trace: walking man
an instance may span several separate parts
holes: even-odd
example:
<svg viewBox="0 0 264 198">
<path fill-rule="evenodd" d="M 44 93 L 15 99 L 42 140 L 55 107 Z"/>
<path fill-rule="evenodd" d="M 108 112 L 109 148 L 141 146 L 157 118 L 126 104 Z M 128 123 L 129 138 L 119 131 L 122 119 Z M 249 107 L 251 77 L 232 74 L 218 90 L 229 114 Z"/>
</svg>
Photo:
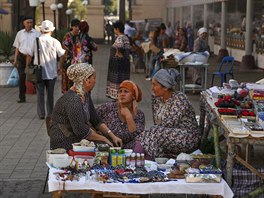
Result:
<svg viewBox="0 0 264 198">
<path fill-rule="evenodd" d="M 48 20 L 44 20 L 46 21 L 42 21 L 40 28 L 41 32 L 39 39 L 39 50 L 40 64 L 42 68 L 42 82 L 36 84 L 37 92 L 37 113 L 40 119 L 45 119 L 45 99 L 44 92 L 46 88 L 47 96 L 46 106 L 47 110 L 47 116 L 51 115 L 53 110 L 54 102 L 54 91 L 55 83 L 57 78 L 57 74 L 59 66 L 57 66 L 57 56 L 61 58 L 60 62 L 64 61 L 64 55 L 65 51 L 62 47 L 60 42 L 56 39 L 51 36 L 55 28 L 52 22 Z M 34 64 L 37 65 L 38 63 L 38 55 L 36 39 L 35 39 L 31 47 L 29 47 L 28 52 L 27 61 L 27 65 L 30 64 L 32 56 L 34 56 Z"/>
<path fill-rule="evenodd" d="M 16 49 L 15 50 L 14 65 L 17 65 L 17 67 L 19 75 L 19 98 L 18 103 L 22 103 L 26 102 L 26 76 L 25 71 L 26 61 L 27 51 L 32 45 L 36 37 L 39 37 L 40 33 L 33 28 L 33 18 L 29 16 L 23 19 L 23 21 L 24 29 L 20 30 L 17 34 L 13 45 Z"/>
</svg>

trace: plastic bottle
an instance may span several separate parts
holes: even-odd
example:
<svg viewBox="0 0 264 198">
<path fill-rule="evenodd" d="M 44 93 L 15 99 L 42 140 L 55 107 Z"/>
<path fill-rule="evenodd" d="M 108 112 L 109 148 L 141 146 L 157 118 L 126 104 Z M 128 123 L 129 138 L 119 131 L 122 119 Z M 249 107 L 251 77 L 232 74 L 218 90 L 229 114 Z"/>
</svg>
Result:
<svg viewBox="0 0 264 198">
<path fill-rule="evenodd" d="M 122 165 L 124 160 L 123 159 L 122 150 L 120 149 L 118 150 L 117 159 L 117 165 Z"/>
<path fill-rule="evenodd" d="M 125 167 L 126 163 L 126 159 L 125 150 L 122 149 L 122 165 L 124 165 Z"/>
<path fill-rule="evenodd" d="M 144 153 L 141 153 L 140 155 L 141 167 L 144 167 L 145 165 L 145 158 Z"/>
<path fill-rule="evenodd" d="M 112 166 L 117 166 L 117 154 L 115 150 L 111 150 L 110 162 Z"/>
<path fill-rule="evenodd" d="M 130 165 L 135 167 L 136 165 L 136 154 L 134 153 L 132 153 L 130 159 Z"/>
<path fill-rule="evenodd" d="M 140 167 L 141 165 L 140 153 L 137 153 L 136 156 L 136 167 Z"/>
<path fill-rule="evenodd" d="M 130 160 L 131 156 L 125 156 L 126 163 L 124 164 L 127 166 L 131 165 L 130 164 Z"/>
</svg>

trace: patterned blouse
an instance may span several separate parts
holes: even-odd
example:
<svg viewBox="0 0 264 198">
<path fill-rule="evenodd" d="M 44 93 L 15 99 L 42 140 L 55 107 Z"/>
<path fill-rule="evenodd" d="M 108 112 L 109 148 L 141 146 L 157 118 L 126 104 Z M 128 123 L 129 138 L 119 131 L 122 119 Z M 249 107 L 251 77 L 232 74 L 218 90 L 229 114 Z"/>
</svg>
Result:
<svg viewBox="0 0 264 198">
<path fill-rule="evenodd" d="M 52 149 L 61 148 L 65 148 L 68 152 L 72 147 L 72 143 L 80 142 L 83 139 L 90 135 L 91 131 L 90 129 L 91 125 L 96 128 L 102 123 L 100 118 L 97 115 L 91 97 L 90 93 L 86 94 L 84 103 L 82 103 L 80 98 L 74 91 L 70 90 L 65 94 L 60 98 L 59 98 L 54 107 L 52 115 L 52 119 L 50 131 L 50 148 Z M 67 128 L 68 130 L 64 129 Z"/>
<path fill-rule="evenodd" d="M 138 111 L 135 118 L 136 128 L 137 128 L 135 132 L 130 132 L 128 129 L 127 124 L 122 122 L 119 117 L 118 114 L 118 103 L 116 102 L 110 102 L 102 105 L 97 108 L 96 109 L 98 115 L 109 128 L 115 135 L 122 139 L 125 148 L 131 148 L 131 150 L 134 146 L 134 140 L 137 135 L 144 131 L 145 127 L 145 118 L 144 113 L 140 110 L 138 110 Z"/>
<path fill-rule="evenodd" d="M 82 34 L 81 32 L 80 37 L 81 47 L 82 51 L 81 60 L 82 63 L 89 62 L 87 63 L 92 64 L 92 55 L 93 57 L 92 51 L 96 51 L 97 49 L 97 47 L 92 37 L 91 37 L 87 34 Z"/>
<path fill-rule="evenodd" d="M 67 64 L 68 66 L 79 61 L 80 58 L 82 53 L 81 52 L 81 44 L 79 35 L 74 35 L 70 32 L 69 32 L 67 33 L 66 33 L 63 39 L 62 44 L 63 47 L 66 51 L 66 57 Z"/>
<path fill-rule="evenodd" d="M 175 157 L 182 152 L 189 153 L 193 151 L 198 148 L 200 142 L 201 136 L 196 119 L 194 110 L 186 95 L 180 92 L 173 92 L 170 98 L 164 103 L 161 97 L 152 96 L 152 107 L 153 113 L 154 125 L 144 132 L 137 137 L 147 154 L 152 158 L 169 155 L 171 157 Z"/>
</svg>

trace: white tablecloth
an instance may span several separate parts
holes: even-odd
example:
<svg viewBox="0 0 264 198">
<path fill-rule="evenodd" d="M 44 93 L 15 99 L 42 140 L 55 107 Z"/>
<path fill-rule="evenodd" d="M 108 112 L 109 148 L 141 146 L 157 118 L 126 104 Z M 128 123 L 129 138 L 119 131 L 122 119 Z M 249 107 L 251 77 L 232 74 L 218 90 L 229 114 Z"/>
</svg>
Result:
<svg viewBox="0 0 264 198">
<path fill-rule="evenodd" d="M 57 169 L 50 168 L 48 185 L 49 187 L 49 192 L 61 190 L 92 190 L 106 192 L 113 192 L 133 194 L 165 194 L 169 193 L 174 194 L 199 194 L 216 195 L 220 195 L 225 198 L 229 198 L 233 197 L 233 193 L 225 181 L 222 179 L 221 183 L 186 183 L 184 179 L 180 179 L 176 181 L 165 182 L 147 183 L 102 183 L 95 181 L 89 180 L 85 180 L 85 177 L 81 177 L 79 181 L 65 181 L 65 189 L 63 189 L 63 184 L 64 182 L 56 180 L 55 176 L 53 173 L 57 171 Z"/>
</svg>

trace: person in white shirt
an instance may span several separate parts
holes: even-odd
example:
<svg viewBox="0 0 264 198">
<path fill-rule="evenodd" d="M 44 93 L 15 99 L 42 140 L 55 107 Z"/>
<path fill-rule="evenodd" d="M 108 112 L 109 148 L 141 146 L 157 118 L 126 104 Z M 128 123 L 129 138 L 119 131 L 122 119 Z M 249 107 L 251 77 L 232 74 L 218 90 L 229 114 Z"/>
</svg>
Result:
<svg viewBox="0 0 264 198">
<path fill-rule="evenodd" d="M 60 64 L 63 64 L 65 51 L 62 47 L 60 42 L 56 39 L 51 36 L 55 28 L 52 22 L 48 20 L 44 20 L 46 21 L 42 21 L 40 28 L 42 34 L 40 35 L 39 40 L 39 50 L 40 64 L 42 67 L 42 82 L 36 84 L 37 94 L 37 113 L 40 119 L 45 119 L 45 99 L 44 94 L 45 88 L 47 93 L 47 116 L 51 116 L 54 104 L 54 88 L 56 80 L 58 74 L 58 70 L 59 66 L 57 66 L 57 56 L 60 57 Z M 38 61 L 37 45 L 36 38 L 32 45 L 28 50 L 27 65 L 31 62 L 31 59 L 34 55 L 34 64 L 37 65 Z"/>
<path fill-rule="evenodd" d="M 15 55 L 13 64 L 17 67 L 19 75 L 19 98 L 18 103 L 22 103 L 26 102 L 26 76 L 25 72 L 26 60 L 27 50 L 33 43 L 36 37 L 39 37 L 40 33 L 33 28 L 33 18 L 29 16 L 23 18 L 23 24 L 25 28 L 19 31 L 16 36 L 13 45 L 16 49 L 15 50 Z"/>
</svg>

